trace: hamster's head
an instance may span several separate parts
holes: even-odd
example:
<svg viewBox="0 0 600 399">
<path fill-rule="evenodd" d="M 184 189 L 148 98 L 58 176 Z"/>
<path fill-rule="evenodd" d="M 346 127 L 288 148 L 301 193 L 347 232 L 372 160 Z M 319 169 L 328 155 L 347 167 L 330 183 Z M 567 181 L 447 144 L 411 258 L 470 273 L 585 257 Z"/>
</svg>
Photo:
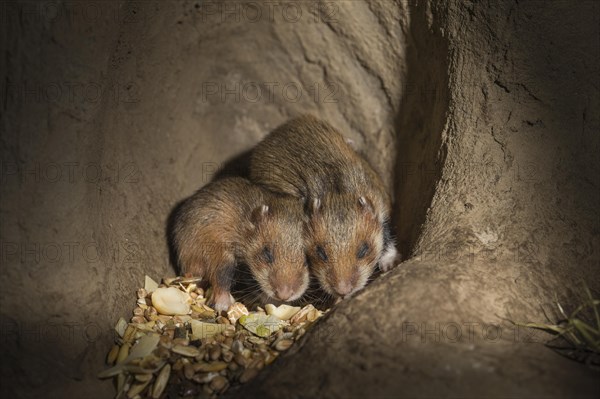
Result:
<svg viewBox="0 0 600 399">
<path fill-rule="evenodd" d="M 254 278 L 258 283 L 263 292 L 277 301 L 290 302 L 300 298 L 307 289 L 309 282 L 309 271 L 304 247 L 302 209 L 300 203 L 294 204 L 299 211 L 295 211 L 285 206 L 278 206 L 274 209 L 268 205 L 262 205 L 253 211 L 251 218 L 253 227 L 247 238 L 249 242 L 246 249 L 246 262 Z"/>
<path fill-rule="evenodd" d="M 343 194 L 328 194 L 319 199 L 311 199 L 309 205 L 310 220 L 307 226 L 307 250 L 311 269 L 325 291 L 330 294 L 337 297 L 347 297 L 364 287 L 375 268 L 383 248 L 383 226 L 379 221 L 371 201 L 367 196 Z"/>
</svg>

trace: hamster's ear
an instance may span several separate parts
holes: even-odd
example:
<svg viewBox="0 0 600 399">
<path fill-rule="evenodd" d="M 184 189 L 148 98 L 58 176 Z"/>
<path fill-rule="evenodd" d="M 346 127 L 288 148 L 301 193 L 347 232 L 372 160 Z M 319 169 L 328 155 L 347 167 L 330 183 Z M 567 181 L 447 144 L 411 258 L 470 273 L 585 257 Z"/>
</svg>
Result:
<svg viewBox="0 0 600 399">
<path fill-rule="evenodd" d="M 309 200 L 309 213 L 311 217 L 313 217 L 319 214 L 321 207 L 321 202 L 320 198 L 313 198 Z"/>
<path fill-rule="evenodd" d="M 252 213 L 252 217 L 251 220 L 255 227 L 259 225 L 268 217 L 269 213 L 269 206 L 264 204 L 255 209 Z"/>
<path fill-rule="evenodd" d="M 364 196 L 360 196 L 358 200 L 359 207 L 365 212 L 367 212 L 371 214 L 371 215 L 375 215 L 375 212 L 374 207 L 372 202 L 369 198 Z"/>
</svg>

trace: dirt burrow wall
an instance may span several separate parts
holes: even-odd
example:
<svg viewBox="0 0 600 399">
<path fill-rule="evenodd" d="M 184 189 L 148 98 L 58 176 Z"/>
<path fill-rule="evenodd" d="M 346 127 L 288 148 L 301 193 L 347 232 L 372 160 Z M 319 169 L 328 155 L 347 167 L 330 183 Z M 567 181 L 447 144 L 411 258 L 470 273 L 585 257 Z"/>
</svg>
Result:
<svg viewBox="0 0 600 399">
<path fill-rule="evenodd" d="M 505 319 L 546 321 L 542 309 L 556 319 L 556 308 L 550 304 L 557 297 L 572 310 L 583 295 L 582 280 L 597 293 L 599 288 L 598 203 L 598 136 L 599 65 L 598 34 L 599 4 L 592 2 L 495 2 L 487 3 L 428 1 L 409 7 L 410 23 L 407 52 L 407 80 L 416 86 L 404 94 L 398 118 L 398 155 L 396 173 L 396 220 L 400 242 L 409 260 L 379 279 L 350 301 L 344 302 L 284 358 L 260 375 L 243 393 L 259 397 L 279 397 L 292 391 L 300 383 L 303 389 L 294 397 L 436 397 L 442 395 L 466 397 L 593 397 L 598 390 L 595 372 L 560 356 L 539 344 L 550 337 L 517 328 Z M 431 194 L 431 203 L 417 202 Z"/>
<path fill-rule="evenodd" d="M 298 7 L 235 3 L 227 9 L 209 2 L 104 2 L 86 6 L 48 3 L 4 6 L 2 35 L 4 88 L 1 148 L 2 166 L 2 227 L 1 313 L 3 333 L 2 391 L 13 397 L 108 397 L 114 388 L 94 378 L 112 338 L 111 327 L 119 316 L 129 316 L 132 295 L 146 274 L 157 277 L 172 273 L 164 233 L 167 215 L 176 202 L 210 180 L 216 169 L 248 149 L 272 128 L 303 111 L 326 117 L 353 139 L 395 192 L 395 224 L 406 263 L 340 307 L 289 356 L 270 367 L 243 395 L 292 396 L 432 395 L 443 389 L 465 397 L 501 391 L 504 395 L 585 393 L 594 387 L 590 373 L 541 347 L 510 338 L 492 339 L 481 326 L 499 327 L 499 316 L 540 319 L 539 305 L 554 296 L 572 293 L 579 277 L 598 290 L 598 214 L 592 205 L 598 201 L 598 68 L 598 5 L 594 2 L 498 2 L 494 4 L 377 1 L 305 3 Z"/>
<path fill-rule="evenodd" d="M 129 317 L 133 295 L 146 274 L 158 278 L 172 273 L 164 234 L 167 217 L 174 204 L 210 180 L 224 163 L 247 150 L 274 127 L 305 111 L 327 118 L 346 133 L 384 175 L 391 188 L 395 154 L 395 120 L 402 92 L 406 15 L 402 7 L 386 1 L 366 3 L 302 3 L 300 7 L 259 3 L 228 2 L 227 10 L 215 2 L 112 2 L 15 4 L 3 4 L 3 76 L 2 193 L 2 316 L 3 334 L 2 390 L 13 397 L 94 397 L 108 397 L 113 391 L 112 384 L 95 379 L 113 336 L 112 328 L 119 316 Z"/>
</svg>

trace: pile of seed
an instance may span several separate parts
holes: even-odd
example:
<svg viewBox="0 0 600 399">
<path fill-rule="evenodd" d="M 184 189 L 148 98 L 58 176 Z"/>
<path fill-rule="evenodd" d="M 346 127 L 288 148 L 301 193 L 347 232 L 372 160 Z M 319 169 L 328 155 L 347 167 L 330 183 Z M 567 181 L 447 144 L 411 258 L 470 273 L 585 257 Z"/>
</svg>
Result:
<svg viewBox="0 0 600 399">
<path fill-rule="evenodd" d="M 121 318 L 115 327 L 117 333 L 114 345 L 107 355 L 107 363 L 110 367 L 99 374 L 99 378 L 116 378 L 117 398 L 151 398 L 156 399 L 170 397 L 215 397 L 232 386 L 246 383 L 257 375 L 261 369 L 270 364 L 284 351 L 291 347 L 323 313 L 310 305 L 301 308 L 284 305 L 277 307 L 270 305 L 249 312 L 243 304 L 236 302 L 225 312 L 218 313 L 205 303 L 210 294 L 197 286 L 198 279 L 181 277 L 165 279 L 159 285 L 147 276 L 145 286 L 137 291 L 137 300 L 130 323 Z"/>
</svg>

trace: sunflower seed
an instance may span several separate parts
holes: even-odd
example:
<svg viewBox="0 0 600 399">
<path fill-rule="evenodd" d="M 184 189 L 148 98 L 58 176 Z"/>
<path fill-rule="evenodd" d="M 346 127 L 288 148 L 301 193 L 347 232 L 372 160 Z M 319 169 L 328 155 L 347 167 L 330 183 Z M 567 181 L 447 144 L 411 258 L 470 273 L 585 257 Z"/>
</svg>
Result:
<svg viewBox="0 0 600 399">
<path fill-rule="evenodd" d="M 227 363 L 220 361 L 216 361 L 218 362 L 206 363 L 196 363 L 194 366 L 194 370 L 197 372 L 217 372 L 223 370 L 227 367 Z"/>
<path fill-rule="evenodd" d="M 118 345 L 113 345 L 107 356 L 106 363 L 109 365 L 113 365 L 115 362 L 119 353 L 120 348 L 119 347 Z"/>
<path fill-rule="evenodd" d="M 133 384 L 127 393 L 128 398 L 132 399 L 141 393 L 149 384 L 151 380 L 149 378 L 147 381 Z"/>
<path fill-rule="evenodd" d="M 199 355 L 200 354 L 199 350 L 195 347 L 191 346 L 186 346 L 179 344 L 181 345 L 176 345 L 171 348 L 172 352 L 174 352 L 178 354 L 189 357 L 195 357 Z"/>
<path fill-rule="evenodd" d="M 160 371 L 152 388 L 152 398 L 157 399 L 161 396 L 165 388 L 170 376 L 171 370 L 170 364 L 166 364 Z"/>
<path fill-rule="evenodd" d="M 121 347 L 119 351 L 116 359 L 116 363 L 118 364 L 122 362 L 128 357 L 131 346 L 131 344 L 126 342 Z"/>
</svg>

